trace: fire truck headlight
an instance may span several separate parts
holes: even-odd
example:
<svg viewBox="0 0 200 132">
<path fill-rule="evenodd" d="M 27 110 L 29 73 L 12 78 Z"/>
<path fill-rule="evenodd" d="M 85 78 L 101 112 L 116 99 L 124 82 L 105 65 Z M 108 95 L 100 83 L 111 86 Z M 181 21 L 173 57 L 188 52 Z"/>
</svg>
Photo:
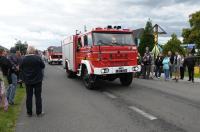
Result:
<svg viewBox="0 0 200 132">
<path fill-rule="evenodd" d="M 140 69 L 137 67 L 135 67 L 135 70 L 138 71 Z"/>
<path fill-rule="evenodd" d="M 109 71 L 109 69 L 107 68 L 105 68 L 101 70 L 101 73 L 108 73 Z"/>
<path fill-rule="evenodd" d="M 132 67 L 133 72 L 134 71 L 138 71 L 140 69 L 137 67 Z"/>
</svg>

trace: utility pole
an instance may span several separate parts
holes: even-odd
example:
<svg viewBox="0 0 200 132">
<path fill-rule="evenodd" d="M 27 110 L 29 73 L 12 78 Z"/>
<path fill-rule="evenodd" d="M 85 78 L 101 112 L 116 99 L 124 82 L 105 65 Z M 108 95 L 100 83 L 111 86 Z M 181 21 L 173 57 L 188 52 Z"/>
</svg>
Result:
<svg viewBox="0 0 200 132">
<path fill-rule="evenodd" d="M 160 52 L 158 46 L 158 35 L 161 34 L 167 34 L 166 31 L 157 24 L 156 23 L 153 27 L 153 32 L 155 44 L 153 49 L 154 57 L 155 59 L 156 57 Z"/>
</svg>

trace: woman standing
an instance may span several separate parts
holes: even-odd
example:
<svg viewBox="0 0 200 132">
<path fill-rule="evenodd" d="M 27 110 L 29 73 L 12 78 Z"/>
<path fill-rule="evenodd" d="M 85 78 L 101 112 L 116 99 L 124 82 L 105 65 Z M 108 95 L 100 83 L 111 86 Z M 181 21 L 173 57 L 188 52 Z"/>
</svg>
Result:
<svg viewBox="0 0 200 132">
<path fill-rule="evenodd" d="M 175 79 L 172 80 L 175 80 L 177 83 L 180 76 L 180 69 L 181 61 L 181 57 L 178 52 L 175 52 L 174 61 L 174 65 L 175 75 Z"/>
<path fill-rule="evenodd" d="M 0 69 L 0 108 L 2 104 L 3 108 L 4 106 L 4 111 L 7 111 L 8 109 L 8 102 L 6 96 L 6 91 L 4 83 L 4 79 L 3 74 L 1 70 L 1 67 Z"/>
<path fill-rule="evenodd" d="M 10 78 L 8 76 L 8 71 L 10 70 L 11 66 L 11 64 L 9 60 L 7 59 L 6 54 L 7 54 L 6 51 L 2 50 L 0 50 L 0 106 L 2 105 L 4 107 L 4 111 L 7 111 L 8 107 L 8 101 L 6 95 L 6 90 L 5 86 L 4 81 L 8 79 L 6 78 Z"/>
<path fill-rule="evenodd" d="M 163 60 L 162 65 L 163 63 L 163 68 L 166 82 L 168 79 L 169 81 L 169 66 L 170 60 L 168 56 L 166 55 Z"/>
</svg>

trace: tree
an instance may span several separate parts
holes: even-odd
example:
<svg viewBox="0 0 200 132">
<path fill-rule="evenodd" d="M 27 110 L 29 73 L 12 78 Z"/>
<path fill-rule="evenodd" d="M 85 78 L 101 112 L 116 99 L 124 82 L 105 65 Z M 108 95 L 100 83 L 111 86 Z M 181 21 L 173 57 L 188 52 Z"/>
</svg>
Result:
<svg viewBox="0 0 200 132">
<path fill-rule="evenodd" d="M 18 40 L 15 45 L 15 49 L 19 51 L 23 54 L 25 54 L 27 49 L 28 45 L 26 41 L 23 43 L 22 44 L 21 40 Z"/>
<path fill-rule="evenodd" d="M 166 54 L 169 52 L 167 51 L 171 51 L 173 53 L 177 52 L 175 51 L 179 52 L 179 53 L 184 55 L 185 53 L 184 49 L 183 48 L 182 46 L 181 48 L 181 41 L 178 39 L 176 34 L 175 33 L 171 35 L 171 39 L 163 46 L 163 53 Z"/>
<path fill-rule="evenodd" d="M 199 49 L 200 49 L 200 11 L 196 11 L 198 12 L 191 14 L 189 18 L 190 28 L 187 28 L 183 29 L 182 34 L 183 39 L 184 37 L 183 42 L 183 43 L 187 43 L 186 44 L 190 43 L 194 43 L 196 44 L 196 48 Z"/>
<path fill-rule="evenodd" d="M 138 49 L 140 54 L 143 55 L 144 55 L 145 51 L 145 47 L 149 47 L 150 52 L 153 48 L 155 43 L 154 41 L 153 28 L 151 20 L 150 20 L 148 21 L 147 21 L 144 32 L 143 33 L 140 39 L 140 43 Z"/>
<path fill-rule="evenodd" d="M 194 43 L 190 36 L 191 32 L 191 30 L 189 29 L 183 29 L 182 31 L 183 43 L 187 44 L 192 43 Z"/>
</svg>

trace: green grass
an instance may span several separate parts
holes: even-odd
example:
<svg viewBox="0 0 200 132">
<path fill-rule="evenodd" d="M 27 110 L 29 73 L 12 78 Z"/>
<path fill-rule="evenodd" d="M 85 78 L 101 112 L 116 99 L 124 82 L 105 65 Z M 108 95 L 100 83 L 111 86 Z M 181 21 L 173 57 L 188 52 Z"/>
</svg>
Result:
<svg viewBox="0 0 200 132">
<path fill-rule="evenodd" d="M 14 132 L 15 130 L 16 122 L 22 107 L 21 107 L 23 99 L 24 99 L 25 95 L 25 88 L 17 88 L 15 98 L 15 105 L 11 106 L 10 105 L 7 112 L 4 112 L 3 108 L 0 108 L 0 132 Z"/>
<path fill-rule="evenodd" d="M 193 76 L 196 78 L 200 78 L 200 73 L 196 74 Z"/>
<path fill-rule="evenodd" d="M 200 73 L 195 73 L 194 76 L 194 78 L 200 78 Z M 188 77 L 188 72 L 186 72 L 185 71 L 184 76 Z"/>
<path fill-rule="evenodd" d="M 194 78 L 200 78 L 200 73 L 194 73 Z M 184 73 L 184 76 L 187 77 L 189 76 L 188 73 L 187 69 Z M 174 71 L 172 75 L 175 76 L 175 75 Z"/>
</svg>

